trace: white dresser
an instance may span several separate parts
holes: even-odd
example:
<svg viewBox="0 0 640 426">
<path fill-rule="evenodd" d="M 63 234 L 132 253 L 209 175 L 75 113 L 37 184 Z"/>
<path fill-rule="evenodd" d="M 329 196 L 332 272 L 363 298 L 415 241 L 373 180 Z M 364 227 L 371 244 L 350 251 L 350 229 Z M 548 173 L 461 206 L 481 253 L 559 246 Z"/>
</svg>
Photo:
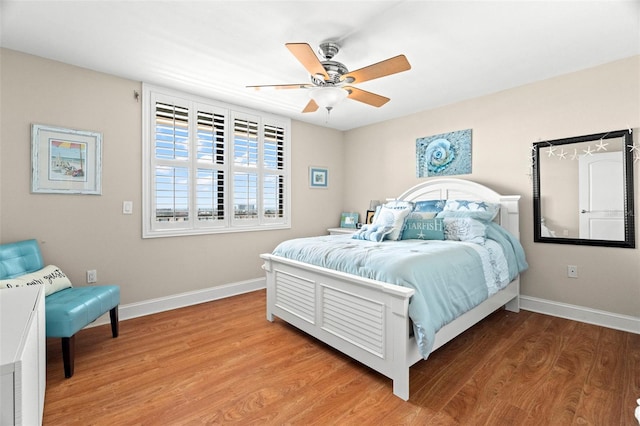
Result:
<svg viewBox="0 0 640 426">
<path fill-rule="evenodd" d="M 29 287 L 0 290 L 0 425 L 38 425 L 42 424 L 46 378 L 46 351 L 44 293 L 44 286 L 31 286 Z"/>
</svg>

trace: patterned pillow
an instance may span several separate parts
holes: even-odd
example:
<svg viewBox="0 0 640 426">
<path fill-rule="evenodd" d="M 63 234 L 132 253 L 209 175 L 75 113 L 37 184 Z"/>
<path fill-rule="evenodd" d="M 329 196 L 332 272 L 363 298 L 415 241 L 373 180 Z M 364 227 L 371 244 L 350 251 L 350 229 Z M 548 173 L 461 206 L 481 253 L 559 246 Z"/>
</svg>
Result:
<svg viewBox="0 0 640 426">
<path fill-rule="evenodd" d="M 437 217 L 466 217 L 488 221 L 492 221 L 498 213 L 501 204 L 483 202 L 485 201 L 455 200 L 447 200 L 442 212 L 438 213 Z"/>
<path fill-rule="evenodd" d="M 372 241 L 377 242 L 383 241 L 388 234 L 393 230 L 393 226 L 383 226 L 372 224 L 366 224 L 368 225 L 363 225 L 361 229 L 357 231 L 352 235 L 352 239 L 356 239 Z"/>
<path fill-rule="evenodd" d="M 32 273 L 23 275 L 10 279 L 0 280 L 0 289 L 14 288 L 35 285 L 45 285 L 45 296 L 49 295 L 66 288 L 73 287 L 67 276 L 56 266 L 50 265 Z"/>
<path fill-rule="evenodd" d="M 445 217 L 444 220 L 444 227 L 445 239 L 450 240 L 471 242 L 479 244 L 483 244 L 486 240 L 486 222 L 468 217 L 455 218 Z"/>
<path fill-rule="evenodd" d="M 383 205 L 377 214 L 373 225 L 385 227 L 390 226 L 393 228 L 391 232 L 386 235 L 384 239 L 392 240 L 396 240 L 400 239 L 405 219 L 413 208 L 413 203 L 404 201 L 392 201 Z"/>
<path fill-rule="evenodd" d="M 438 213 L 442 211 L 445 205 L 446 200 L 427 200 L 425 201 L 418 201 L 414 203 L 414 208 L 408 217 L 415 218 L 420 218 L 427 219 L 434 218 Z"/>
<path fill-rule="evenodd" d="M 405 223 L 402 234 L 402 240 L 413 239 L 436 240 L 443 240 L 445 239 L 443 218 L 436 218 L 424 219 L 408 217 L 405 221 Z"/>
</svg>

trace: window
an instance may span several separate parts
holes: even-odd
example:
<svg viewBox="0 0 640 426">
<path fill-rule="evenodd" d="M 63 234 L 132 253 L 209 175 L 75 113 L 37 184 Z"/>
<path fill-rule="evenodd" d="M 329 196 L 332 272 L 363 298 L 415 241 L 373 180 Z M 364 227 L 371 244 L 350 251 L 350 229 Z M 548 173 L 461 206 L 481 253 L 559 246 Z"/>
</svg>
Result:
<svg viewBox="0 0 640 426">
<path fill-rule="evenodd" d="M 290 195 L 289 184 L 289 119 L 279 117 L 151 86 L 143 85 L 143 238 L 155 237 L 289 228 L 290 224 L 289 201 Z"/>
</svg>

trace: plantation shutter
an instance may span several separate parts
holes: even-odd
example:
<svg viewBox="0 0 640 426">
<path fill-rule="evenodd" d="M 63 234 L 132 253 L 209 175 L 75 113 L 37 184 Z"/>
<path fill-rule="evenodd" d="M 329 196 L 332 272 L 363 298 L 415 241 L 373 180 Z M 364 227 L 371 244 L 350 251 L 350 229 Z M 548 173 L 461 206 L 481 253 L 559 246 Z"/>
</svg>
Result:
<svg viewBox="0 0 640 426">
<path fill-rule="evenodd" d="M 197 218 L 199 222 L 209 222 L 224 221 L 226 217 L 225 199 L 226 169 L 225 155 L 226 119 L 225 114 L 206 111 L 197 111 L 197 164 L 196 195 L 196 204 Z"/>
<path fill-rule="evenodd" d="M 264 167 L 262 212 L 265 219 L 275 219 L 280 220 L 284 218 L 285 212 L 285 177 L 284 173 L 285 159 L 285 129 L 281 126 L 265 124 L 264 129 L 263 145 L 264 149 Z"/>
<path fill-rule="evenodd" d="M 233 150 L 234 154 L 233 193 L 233 197 L 234 221 L 252 222 L 258 219 L 258 208 L 257 204 L 258 198 L 258 124 L 257 120 L 238 115 L 233 118 Z"/>
<path fill-rule="evenodd" d="M 155 125 L 154 140 L 155 166 L 154 178 L 155 198 L 154 221 L 159 222 L 181 222 L 189 220 L 189 169 L 187 161 L 189 160 L 189 119 L 188 108 L 179 105 L 155 102 Z"/>
</svg>

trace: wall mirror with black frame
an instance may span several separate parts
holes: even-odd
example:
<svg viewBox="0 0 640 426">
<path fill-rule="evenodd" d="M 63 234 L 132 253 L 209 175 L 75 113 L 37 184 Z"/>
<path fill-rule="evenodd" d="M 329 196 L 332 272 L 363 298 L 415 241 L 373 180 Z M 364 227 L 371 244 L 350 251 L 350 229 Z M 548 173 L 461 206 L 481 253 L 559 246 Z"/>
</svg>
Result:
<svg viewBox="0 0 640 426">
<path fill-rule="evenodd" d="M 639 148 L 633 142 L 631 129 L 533 143 L 532 150 L 534 226 L 534 242 L 635 248 L 633 168 L 634 154 Z"/>
</svg>

